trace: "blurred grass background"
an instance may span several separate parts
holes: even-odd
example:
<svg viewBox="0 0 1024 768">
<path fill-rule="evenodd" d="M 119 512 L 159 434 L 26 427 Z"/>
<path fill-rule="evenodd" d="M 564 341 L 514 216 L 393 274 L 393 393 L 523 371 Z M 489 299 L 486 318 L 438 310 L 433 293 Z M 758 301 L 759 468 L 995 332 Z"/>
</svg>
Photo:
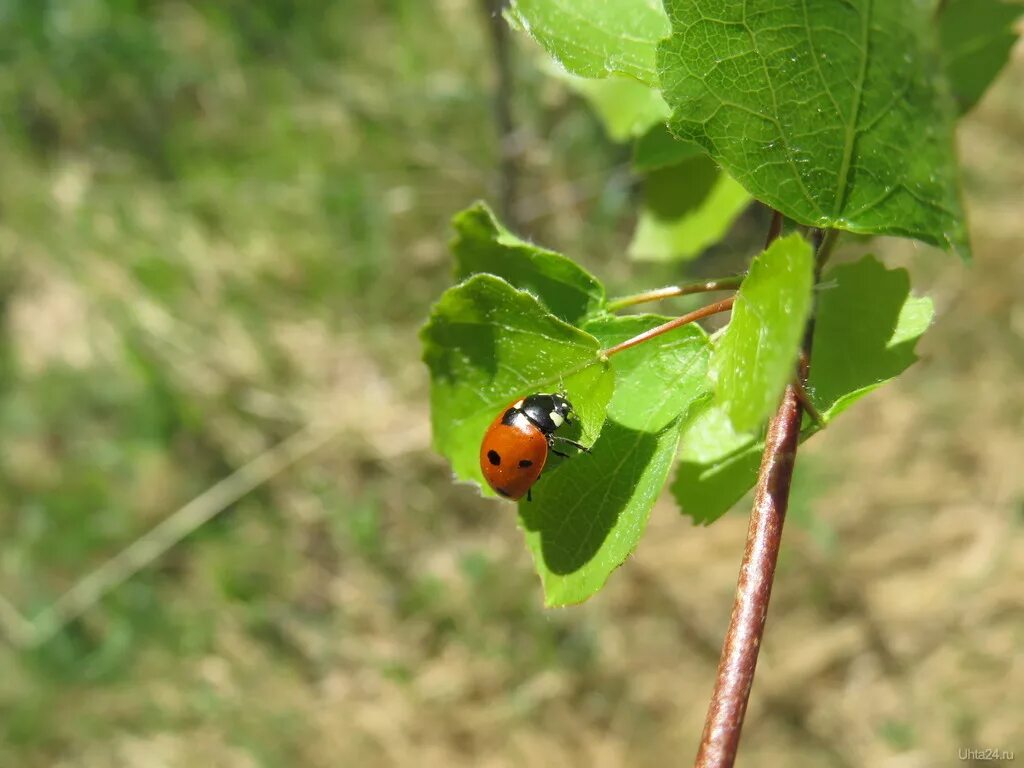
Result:
<svg viewBox="0 0 1024 768">
<path fill-rule="evenodd" d="M 579 608 L 548 612 L 510 510 L 450 481 L 447 466 L 429 450 L 425 377 L 414 332 L 450 277 L 447 219 L 476 198 L 496 195 L 499 146 L 494 126 L 492 57 L 486 17 L 472 0 L 185 2 L 146 0 L 8 1 L 0 11 L 0 596 L 33 617 L 81 577 L 210 486 L 310 425 L 334 438 L 237 501 L 50 641 L 30 650 L 0 644 L 0 766 L 670 765 L 688 763 L 699 737 L 745 532 L 743 508 L 709 529 L 693 528 L 663 499 L 641 548 L 598 597 Z M 923 361 L 899 382 L 873 395 L 801 453 L 793 510 L 745 737 L 741 765 L 958 766 L 957 748 L 1024 749 L 1024 475 L 1024 221 L 1024 54 L 1015 60 L 959 132 L 976 259 L 972 267 L 910 242 L 880 241 L 870 246 L 936 298 L 939 320 L 922 345 Z M 518 215 L 522 233 L 571 254 L 621 291 L 679 280 L 678 268 L 630 265 L 622 256 L 636 211 L 627 150 L 609 143 L 587 108 L 536 68 L 533 48 L 514 37 Z M 729 271 L 761 236 L 765 216 L 754 209 L 726 245 L 689 268 L 698 275 Z"/>
</svg>

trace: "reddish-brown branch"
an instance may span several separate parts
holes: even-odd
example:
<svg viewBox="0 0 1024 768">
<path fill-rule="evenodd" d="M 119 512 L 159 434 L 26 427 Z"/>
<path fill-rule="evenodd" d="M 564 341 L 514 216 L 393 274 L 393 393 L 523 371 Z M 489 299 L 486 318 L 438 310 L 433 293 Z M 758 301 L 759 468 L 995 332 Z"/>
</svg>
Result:
<svg viewBox="0 0 1024 768">
<path fill-rule="evenodd" d="M 658 336 L 685 325 L 721 312 L 730 310 L 736 298 L 730 297 L 721 301 L 703 307 L 681 316 L 602 351 L 602 356 L 609 357 Z"/>
<path fill-rule="evenodd" d="M 696 762 L 697 768 L 725 768 L 733 765 L 755 670 L 778 556 L 800 430 L 801 409 L 795 387 L 790 385 L 786 389 L 780 406 L 769 425 L 732 615 L 722 651 L 715 685 Z"/>
<path fill-rule="evenodd" d="M 802 414 L 801 391 L 807 378 L 814 319 L 807 326 L 798 366 L 797 380 L 786 388 L 780 405 L 769 423 L 733 608 L 719 663 L 714 691 L 710 702 L 695 768 L 730 768 L 734 764 L 763 634 L 788 502 L 799 439 Z M 816 250 L 816 280 L 835 240 L 816 229 L 813 239 Z M 781 215 L 774 213 L 768 239 L 769 245 L 781 231 Z"/>
</svg>

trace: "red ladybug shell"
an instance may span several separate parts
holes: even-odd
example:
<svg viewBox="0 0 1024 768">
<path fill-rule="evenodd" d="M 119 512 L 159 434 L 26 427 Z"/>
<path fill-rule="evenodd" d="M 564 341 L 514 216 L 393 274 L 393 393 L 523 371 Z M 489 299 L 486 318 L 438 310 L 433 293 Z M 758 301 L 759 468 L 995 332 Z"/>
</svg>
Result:
<svg viewBox="0 0 1024 768">
<path fill-rule="evenodd" d="M 480 464 L 484 477 L 488 483 L 499 495 L 512 500 L 517 500 L 525 496 L 542 472 L 548 455 L 548 439 L 542 430 L 525 418 L 516 419 L 509 423 L 502 423 L 507 409 L 500 412 L 488 429 L 481 445 Z"/>
</svg>

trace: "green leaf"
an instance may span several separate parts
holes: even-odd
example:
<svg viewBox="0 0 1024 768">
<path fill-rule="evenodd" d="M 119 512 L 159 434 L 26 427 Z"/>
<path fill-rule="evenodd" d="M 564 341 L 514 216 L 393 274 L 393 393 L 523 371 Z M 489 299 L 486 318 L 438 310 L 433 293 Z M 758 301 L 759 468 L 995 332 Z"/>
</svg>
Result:
<svg viewBox="0 0 1024 768">
<path fill-rule="evenodd" d="M 634 145 L 632 165 L 636 171 L 647 172 L 679 164 L 683 161 L 700 155 L 704 152 L 697 144 L 676 139 L 663 124 L 663 120 L 638 138 Z M 666 104 L 665 120 L 671 113 Z"/>
<path fill-rule="evenodd" d="M 743 3 L 718 0 L 664 0 L 674 34 L 659 45 L 658 66 L 663 95 L 674 111 L 669 127 L 680 138 L 698 143 L 754 196 L 800 223 L 861 233 L 906 236 L 969 254 L 958 189 L 953 137 L 953 106 L 944 85 L 932 27 L 930 3 L 867 0 Z"/>
<path fill-rule="evenodd" d="M 696 399 L 709 395 L 711 382 L 707 375 L 708 362 L 711 346 L 706 333 L 698 325 L 690 324 L 663 334 L 610 357 L 616 380 L 616 393 L 608 407 L 607 416 L 630 428 L 657 432 L 677 420 L 678 415 L 687 411 Z M 628 316 L 596 318 L 585 325 L 584 330 L 596 337 L 604 349 L 616 345 L 673 319 L 659 315 L 641 314 Z"/>
<path fill-rule="evenodd" d="M 685 260 L 694 258 L 719 240 L 750 203 L 750 195 L 709 157 L 700 154 L 674 166 L 651 171 L 645 185 L 645 205 L 628 251 L 630 256 L 639 260 Z"/>
<path fill-rule="evenodd" d="M 714 349 L 712 371 L 717 399 L 724 407 L 736 429 L 741 432 L 757 430 L 777 405 L 783 390 L 792 377 L 812 302 L 813 254 L 810 245 L 797 233 L 774 241 L 768 249 L 753 260 L 749 273 L 737 294 L 729 325 Z"/>
<path fill-rule="evenodd" d="M 551 392 L 564 388 L 575 409 L 582 442 L 589 445 L 599 436 L 614 383 L 607 361 L 600 360 L 598 339 L 551 316 L 535 297 L 494 276 L 481 273 L 446 291 L 434 306 L 427 324 L 420 332 L 424 358 L 431 375 L 430 396 L 434 445 L 451 463 L 457 479 L 479 483 L 486 494 L 491 495 L 479 469 L 479 447 L 485 431 L 500 410 L 521 396 L 538 392 Z"/>
<path fill-rule="evenodd" d="M 564 72 L 558 76 L 572 89 L 584 97 L 600 118 L 610 139 L 619 142 L 624 142 L 642 135 L 654 126 L 664 123 L 672 113 L 659 91 L 631 78 L 613 75 L 603 79 L 584 78 Z"/>
<path fill-rule="evenodd" d="M 508 16 L 543 46 L 545 50 L 569 72 L 583 77 L 602 78 L 614 73 L 633 77 L 653 87 L 658 86 L 655 58 L 658 41 L 669 34 L 669 26 L 660 2 L 654 0 L 536 0 L 511 0 Z"/>
<path fill-rule="evenodd" d="M 808 391 L 827 424 L 857 400 L 903 372 L 915 361 L 914 346 L 931 322 L 933 311 L 931 299 L 911 296 L 909 274 L 903 269 L 888 270 L 870 255 L 855 263 L 836 267 L 826 274 L 818 300 Z M 681 442 L 680 464 L 671 489 L 683 512 L 699 523 L 709 524 L 722 515 L 755 484 L 764 443 L 754 435 L 736 432 L 721 406 L 706 407 L 684 430 Z M 803 437 L 813 435 L 815 428 L 805 429 Z"/>
<path fill-rule="evenodd" d="M 917 359 L 914 349 L 918 338 L 926 331 L 934 315 L 931 298 L 910 296 L 910 275 L 903 269 L 889 270 L 872 256 L 866 256 L 857 262 L 833 269 L 825 280 L 816 315 L 812 362 L 808 384 L 808 392 L 819 411 L 829 420 L 847 408 L 854 402 L 904 371 Z"/>
<path fill-rule="evenodd" d="M 585 317 L 602 309 L 605 298 L 604 288 L 598 280 L 567 257 L 523 241 L 503 227 L 485 203 L 479 202 L 453 217 L 456 237 L 452 244 L 456 279 L 462 279 L 476 273 L 490 273 L 503 278 L 517 288 L 529 291 L 542 301 L 550 312 L 566 322 L 577 324 Z"/>
<path fill-rule="evenodd" d="M 681 440 L 678 469 L 671 490 L 683 513 L 690 516 L 696 524 L 711 524 L 743 497 L 755 483 L 764 443 L 756 435 L 736 432 L 725 410 L 717 404 L 709 404 L 684 429 Z"/>
<path fill-rule="evenodd" d="M 1024 12 L 1024 6 L 1018 3 L 1013 5 L 996 0 L 948 0 L 940 17 L 940 41 L 950 87 L 961 114 L 972 109 L 1007 62 L 1017 38 L 1013 25 Z"/>
<path fill-rule="evenodd" d="M 686 326 L 611 357 L 616 380 L 616 390 L 608 409 L 608 420 L 590 454 L 573 457 L 544 474 L 534 489 L 532 502 L 520 502 L 521 523 L 543 584 L 547 604 L 555 606 L 581 602 L 597 592 L 637 545 L 655 501 L 665 483 L 677 447 L 679 431 L 691 410 L 710 395 L 707 374 L 709 344 L 706 335 L 697 326 Z M 585 326 L 605 347 L 626 340 L 669 319 L 655 316 L 633 316 L 595 320 Z"/>
</svg>

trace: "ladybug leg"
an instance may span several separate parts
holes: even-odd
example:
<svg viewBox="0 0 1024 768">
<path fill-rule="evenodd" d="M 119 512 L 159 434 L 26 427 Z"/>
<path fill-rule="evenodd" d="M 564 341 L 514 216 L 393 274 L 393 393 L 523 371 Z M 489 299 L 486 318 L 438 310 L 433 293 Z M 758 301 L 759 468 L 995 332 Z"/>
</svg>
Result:
<svg viewBox="0 0 1024 768">
<path fill-rule="evenodd" d="M 527 500 L 528 502 L 532 502 L 532 488 L 528 489 L 527 496 Z"/>
<path fill-rule="evenodd" d="M 549 451 L 555 455 L 565 458 L 569 458 L 571 457 L 567 454 L 554 449 L 555 448 L 550 448 Z"/>
<path fill-rule="evenodd" d="M 583 445 L 571 439 L 559 436 L 552 436 L 552 440 L 558 441 L 572 445 L 582 451 L 588 453 L 590 452 L 590 449 Z M 564 455 L 563 453 L 558 455 Z"/>
</svg>

